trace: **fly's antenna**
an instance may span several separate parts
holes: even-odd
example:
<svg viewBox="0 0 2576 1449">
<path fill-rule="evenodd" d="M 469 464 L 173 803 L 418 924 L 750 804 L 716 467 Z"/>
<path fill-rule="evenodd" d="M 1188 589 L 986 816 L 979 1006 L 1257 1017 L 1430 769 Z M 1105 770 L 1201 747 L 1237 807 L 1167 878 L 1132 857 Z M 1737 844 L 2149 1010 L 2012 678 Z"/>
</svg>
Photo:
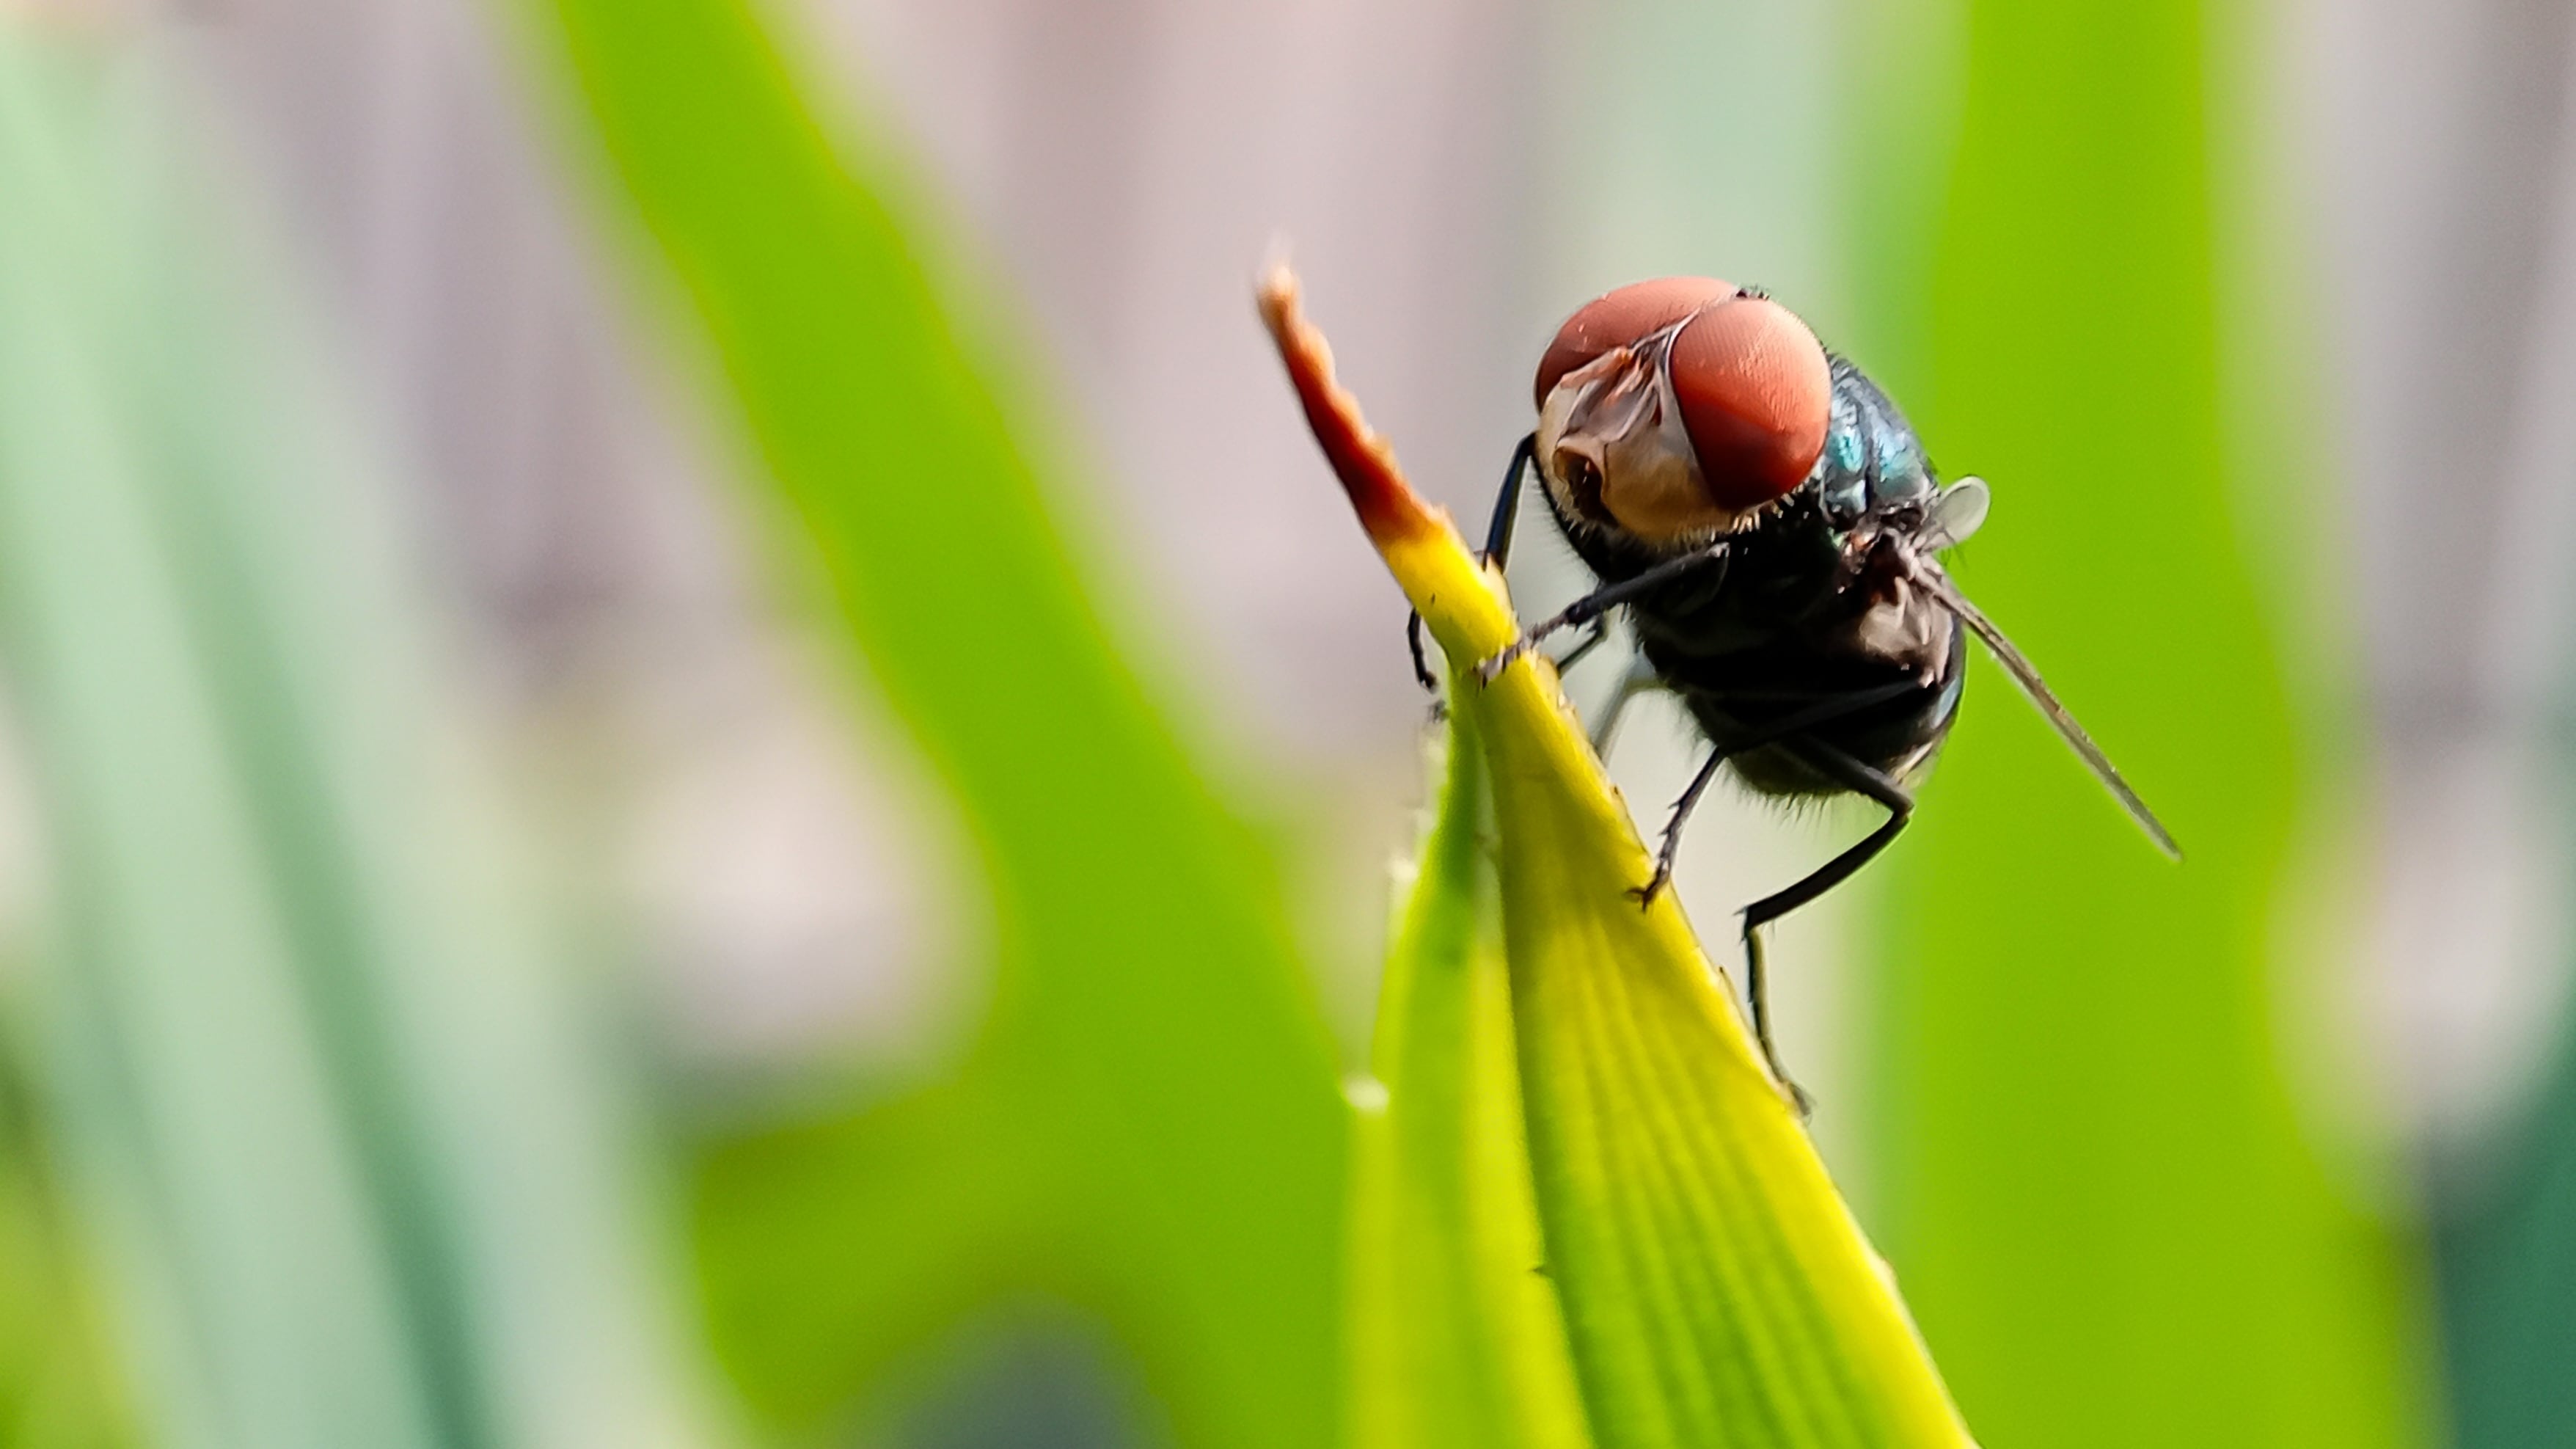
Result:
<svg viewBox="0 0 2576 1449">
<path fill-rule="evenodd" d="M 1983 612 L 1971 603 L 1934 563 L 1915 556 L 1911 578 L 1975 634 L 2059 734 L 2164 854 L 2177 862 L 2183 857 L 2179 845 L 2105 754 L 2042 679 L 2036 668 Z"/>
</svg>

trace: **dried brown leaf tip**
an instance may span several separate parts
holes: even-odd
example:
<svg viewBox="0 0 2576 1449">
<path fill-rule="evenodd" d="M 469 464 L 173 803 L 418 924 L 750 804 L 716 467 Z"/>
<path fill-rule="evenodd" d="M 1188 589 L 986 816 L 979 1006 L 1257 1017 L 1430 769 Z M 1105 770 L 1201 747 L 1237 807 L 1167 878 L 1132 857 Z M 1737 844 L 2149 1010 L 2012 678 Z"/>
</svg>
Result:
<svg viewBox="0 0 2576 1449">
<path fill-rule="evenodd" d="M 1298 279 L 1286 265 L 1273 265 L 1264 276 L 1257 291 L 1260 310 L 1302 405 L 1311 430 L 1370 536 L 1381 545 L 1422 536 L 1441 527 L 1442 517 L 1409 486 L 1389 444 L 1368 426 L 1355 399 L 1336 382 L 1330 349 L 1321 332 L 1303 317 Z"/>
</svg>

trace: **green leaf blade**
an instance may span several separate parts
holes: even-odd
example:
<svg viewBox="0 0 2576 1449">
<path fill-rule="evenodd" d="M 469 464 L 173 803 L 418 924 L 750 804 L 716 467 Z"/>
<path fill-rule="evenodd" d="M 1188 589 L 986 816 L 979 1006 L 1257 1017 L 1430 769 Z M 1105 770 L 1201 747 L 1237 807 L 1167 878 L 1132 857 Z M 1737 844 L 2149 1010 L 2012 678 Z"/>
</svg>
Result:
<svg viewBox="0 0 2576 1449">
<path fill-rule="evenodd" d="M 1365 1449 L 1580 1449 L 1588 1443 L 1552 1284 L 1544 1277 L 1514 1070 L 1508 986 L 1493 929 L 1489 866 L 1480 837 L 1485 765 L 1470 716 L 1453 716 L 1438 806 L 1388 959 L 1371 1064 L 1383 1101 L 1356 1100 L 1350 1253 L 1351 1442 Z"/>
<path fill-rule="evenodd" d="M 1966 1437 L 1891 1288 L 1700 953 L 1627 894 L 1648 869 L 1625 819 L 1610 817 L 1561 741 L 1497 734 L 1494 757 L 1504 913 L 1539 1201 L 1597 1440 L 1604 1446 L 1958 1444 Z"/>
</svg>

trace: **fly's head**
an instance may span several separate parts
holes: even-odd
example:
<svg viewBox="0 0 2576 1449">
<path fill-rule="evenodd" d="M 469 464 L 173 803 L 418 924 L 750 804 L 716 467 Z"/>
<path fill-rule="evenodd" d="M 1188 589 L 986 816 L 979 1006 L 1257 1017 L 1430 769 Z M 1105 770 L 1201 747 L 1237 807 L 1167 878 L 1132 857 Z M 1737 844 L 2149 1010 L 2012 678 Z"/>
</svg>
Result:
<svg viewBox="0 0 2576 1449">
<path fill-rule="evenodd" d="M 1540 412 L 1535 455 L 1558 514 L 1583 526 L 1635 540 L 1654 552 L 1679 553 L 1751 526 L 1806 480 L 1823 450 L 1833 388 L 1823 347 L 1801 320 L 1766 298 L 1711 278 L 1667 278 L 1621 288 L 1592 301 L 1565 322 L 1543 360 L 1535 383 Z"/>
</svg>

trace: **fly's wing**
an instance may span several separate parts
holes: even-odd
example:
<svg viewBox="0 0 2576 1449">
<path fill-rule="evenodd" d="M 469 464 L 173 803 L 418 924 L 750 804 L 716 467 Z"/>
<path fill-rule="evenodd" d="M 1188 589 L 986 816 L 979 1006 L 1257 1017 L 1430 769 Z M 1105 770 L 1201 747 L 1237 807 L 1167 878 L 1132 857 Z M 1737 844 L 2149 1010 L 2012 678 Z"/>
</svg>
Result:
<svg viewBox="0 0 2576 1449">
<path fill-rule="evenodd" d="M 2013 678 L 2049 722 L 2165 855 L 2179 861 L 2182 854 L 2174 839 L 2085 730 L 2045 684 L 2035 667 L 1985 615 L 1961 594 L 1953 582 L 1933 564 L 1918 560 L 1914 580 L 1969 628 Z"/>
<path fill-rule="evenodd" d="M 1926 518 L 1916 537 L 1916 547 L 1922 552 L 1935 553 L 1965 541 L 1983 526 L 1990 508 L 1990 492 L 1983 480 L 1975 477 L 1963 477 L 1938 493 L 1931 502 Z"/>
</svg>

